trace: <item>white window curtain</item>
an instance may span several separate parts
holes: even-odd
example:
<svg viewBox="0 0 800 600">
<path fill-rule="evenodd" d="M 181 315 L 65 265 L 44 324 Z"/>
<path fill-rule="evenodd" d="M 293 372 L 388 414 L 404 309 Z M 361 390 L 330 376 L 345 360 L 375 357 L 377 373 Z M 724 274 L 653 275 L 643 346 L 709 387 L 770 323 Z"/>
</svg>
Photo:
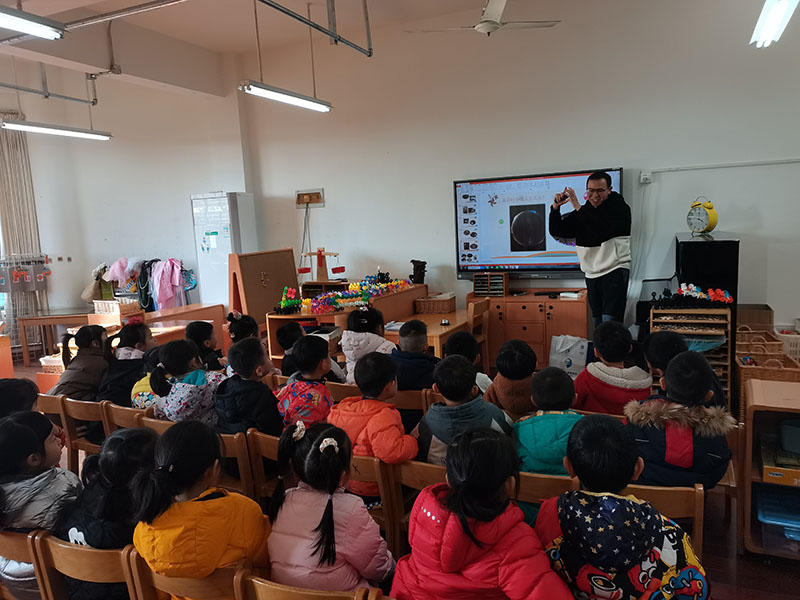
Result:
<svg viewBox="0 0 800 600">
<path fill-rule="evenodd" d="M 32 255 L 41 253 L 39 230 L 32 176 L 26 134 L 0 128 L 0 232 L 2 236 L 2 257 L 11 257 L 15 255 Z M 3 294 L 5 301 L 5 310 L 6 332 L 12 339 L 12 344 L 18 343 L 16 317 L 32 315 L 48 308 L 47 294 L 44 290 L 34 292 L 17 292 Z M 24 115 L 16 111 L 0 111 L 0 117 L 10 119 L 24 119 Z"/>
</svg>

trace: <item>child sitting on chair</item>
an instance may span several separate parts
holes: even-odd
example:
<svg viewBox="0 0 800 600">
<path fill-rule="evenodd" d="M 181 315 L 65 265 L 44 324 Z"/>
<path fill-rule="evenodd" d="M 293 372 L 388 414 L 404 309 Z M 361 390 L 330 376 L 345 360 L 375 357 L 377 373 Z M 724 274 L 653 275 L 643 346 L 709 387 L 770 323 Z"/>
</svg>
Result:
<svg viewBox="0 0 800 600">
<path fill-rule="evenodd" d="M 343 429 L 353 442 L 353 453 L 358 456 L 373 456 L 388 464 L 405 462 L 415 458 L 418 450 L 416 438 L 405 434 L 401 415 L 391 402 L 397 391 L 396 365 L 390 356 L 376 352 L 367 354 L 356 363 L 355 378 L 362 396 L 346 398 L 332 408 L 327 421 Z M 348 485 L 349 490 L 362 496 L 369 496 L 372 502 L 377 501 L 378 489 L 377 483 L 351 481 Z"/>
<path fill-rule="evenodd" d="M 449 336 L 446 341 L 443 348 L 444 357 L 455 355 L 460 355 L 468 359 L 477 369 L 481 363 L 480 345 L 472 333 L 464 331 L 460 331 Z M 478 371 L 476 375 L 476 383 L 481 394 L 485 394 L 493 380 L 486 374 Z"/>
<path fill-rule="evenodd" d="M 419 320 L 413 319 L 404 323 L 399 331 L 398 348 L 393 349 L 390 356 L 397 366 L 397 390 L 417 390 L 430 389 L 433 384 L 433 371 L 439 359 L 428 353 L 427 325 Z"/>
<path fill-rule="evenodd" d="M 310 335 L 303 337 L 294 344 L 292 353 L 297 365 L 298 371 L 290 377 L 286 384 L 277 390 L 278 409 L 283 418 L 285 427 L 301 420 L 308 425 L 312 423 L 325 421 L 333 404 L 333 398 L 325 383 L 324 375 L 329 372 L 331 363 L 328 342 L 319 336 Z"/>
<path fill-rule="evenodd" d="M 134 385 L 145 373 L 144 353 L 157 345 L 150 329 L 140 318 L 131 318 L 125 326 L 115 335 L 108 338 L 105 346 L 106 356 L 109 366 L 102 379 L 98 392 L 98 400 L 109 400 L 115 404 L 126 407 L 131 407 L 131 392 Z M 115 339 L 119 341 L 115 349 L 114 344 Z"/>
<path fill-rule="evenodd" d="M 21 378 L 4 378 L 0 380 L 0 419 L 15 413 L 32 411 L 38 399 L 38 387 L 32 380 Z"/>
<path fill-rule="evenodd" d="M 632 437 L 619 420 L 607 415 L 591 415 L 578 420 L 570 435 L 564 466 L 570 474 L 580 480 L 582 491 L 568 492 L 543 502 L 536 521 L 535 530 L 545 549 L 553 567 L 568 585 L 576 597 L 590 599 L 625 598 L 711 598 L 705 573 L 694 553 L 689 538 L 676 524 L 664 517 L 648 503 L 620 493 L 641 473 L 644 466 Z"/>
<path fill-rule="evenodd" d="M 341 347 L 346 359 L 346 383 L 351 384 L 355 382 L 354 376 L 355 364 L 361 357 L 371 352 L 380 352 L 389 355 L 397 346 L 384 338 L 384 318 L 380 311 L 371 307 L 362 307 L 353 311 L 348 315 L 347 328 L 342 334 Z"/>
<path fill-rule="evenodd" d="M 279 437 L 283 429 L 283 420 L 277 408 L 277 401 L 270 388 L 260 380 L 271 371 L 262 342 L 254 336 L 237 342 L 229 349 L 228 360 L 234 374 L 220 384 L 215 393 L 215 408 L 218 418 L 217 430 L 225 434 L 246 433 L 249 428 L 255 428 L 263 433 Z"/>
<path fill-rule="evenodd" d="M 438 363 L 434 372 L 434 391 L 444 396 L 444 402 L 432 404 L 412 433 L 418 440 L 418 453 L 417 460 L 439 465 L 444 464 L 448 445 L 458 433 L 484 428 L 494 428 L 510 436 L 513 432 L 511 419 L 497 406 L 484 401 L 475 384 L 476 368 L 465 357 L 454 355 L 446 358 Z"/>
<path fill-rule="evenodd" d="M 688 351 L 679 354 L 670 361 L 660 382 L 667 391 L 666 398 L 656 397 L 640 402 L 632 402 L 625 406 L 625 413 L 645 466 L 638 483 L 648 485 L 689 487 L 701 482 L 706 491 L 716 486 L 727 470 L 731 455 L 725 436 L 736 427 L 736 421 L 724 407 L 708 405 L 713 393 L 713 372 L 705 357 L 699 353 Z"/>
<path fill-rule="evenodd" d="M 496 359 L 498 373 L 487 390 L 485 396 L 485 400 L 503 409 L 514 422 L 531 411 L 531 380 L 537 364 L 537 358 L 533 349 L 524 340 L 512 339 L 503 344 Z"/>
<path fill-rule="evenodd" d="M 161 403 L 162 399 L 152 390 L 150 379 L 151 373 L 160 364 L 160 345 L 145 351 L 143 358 L 144 362 L 145 374 L 140 380 L 135 383 L 131 391 L 131 407 L 138 409 L 146 409 L 157 403 Z"/>
<path fill-rule="evenodd" d="M 217 349 L 218 342 L 213 324 L 206 321 L 193 321 L 187 325 L 185 332 L 186 339 L 192 341 L 197 346 L 203 367 L 207 370 L 212 371 L 220 371 L 224 369 L 227 364 L 227 360 L 223 355 L 222 350 Z"/>
<path fill-rule="evenodd" d="M 59 378 L 58 382 L 47 394 L 52 395 L 63 395 L 75 400 L 88 401 L 97 401 L 97 392 L 104 374 L 108 368 L 109 364 L 104 353 L 104 347 L 107 337 L 106 330 L 100 325 L 85 325 L 80 328 L 75 335 L 66 333 L 62 340 L 62 361 L 65 369 Z M 73 338 L 78 349 L 76 356 L 72 357 L 69 345 Z"/>
<path fill-rule="evenodd" d="M 306 335 L 305 330 L 298 322 L 292 321 L 279 327 L 276 332 L 276 336 L 278 343 L 284 351 L 284 357 L 281 363 L 281 373 L 283 376 L 290 377 L 298 371 L 297 364 L 294 358 L 293 351 L 293 347 L 295 343 Z M 344 383 L 346 379 L 345 373 L 335 360 L 331 360 L 331 369 L 326 376 L 326 379 L 338 383 Z"/>
<path fill-rule="evenodd" d="M 621 323 L 610 321 L 598 325 L 594 333 L 594 354 L 600 361 L 589 363 L 576 379 L 575 384 L 577 396 L 574 409 L 622 416 L 624 407 L 630 400 L 644 400 L 649 396 L 652 383 L 652 378 L 649 373 L 636 366 L 625 368 L 624 361 L 632 349 L 632 335 Z"/>
</svg>

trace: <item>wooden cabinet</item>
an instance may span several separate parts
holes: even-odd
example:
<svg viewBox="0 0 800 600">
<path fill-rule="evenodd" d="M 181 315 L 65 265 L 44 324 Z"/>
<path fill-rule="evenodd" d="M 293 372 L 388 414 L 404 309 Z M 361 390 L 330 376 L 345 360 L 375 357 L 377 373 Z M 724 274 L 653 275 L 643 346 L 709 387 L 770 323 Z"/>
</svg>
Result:
<svg viewBox="0 0 800 600">
<path fill-rule="evenodd" d="M 520 339 L 525 341 L 533 348 L 537 355 L 538 369 L 548 365 L 551 336 L 567 334 L 586 338 L 588 331 L 588 315 L 585 289 L 545 289 L 536 288 L 525 290 L 525 295 L 518 296 L 490 297 L 489 339 L 488 343 L 490 367 L 494 367 L 497 354 L 505 341 L 512 339 Z M 549 292 L 556 294 L 564 291 L 579 292 L 579 298 L 555 298 L 533 294 Z M 468 294 L 467 302 L 480 299 L 473 294 Z"/>
</svg>

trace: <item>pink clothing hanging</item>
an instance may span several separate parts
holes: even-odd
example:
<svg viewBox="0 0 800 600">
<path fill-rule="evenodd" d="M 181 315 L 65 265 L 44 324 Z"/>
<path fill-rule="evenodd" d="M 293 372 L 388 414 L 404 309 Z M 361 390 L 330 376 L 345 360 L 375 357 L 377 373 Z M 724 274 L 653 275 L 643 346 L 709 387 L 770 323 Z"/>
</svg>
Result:
<svg viewBox="0 0 800 600">
<path fill-rule="evenodd" d="M 151 278 L 158 300 L 159 309 L 173 308 L 184 304 L 183 293 L 183 281 L 181 273 L 182 264 L 180 260 L 172 258 L 164 261 L 160 261 L 153 266 Z"/>
<path fill-rule="evenodd" d="M 109 281 L 116 283 L 118 287 L 124 287 L 128 279 L 128 259 L 124 257 L 114 262 L 106 274 L 104 278 Z"/>
</svg>

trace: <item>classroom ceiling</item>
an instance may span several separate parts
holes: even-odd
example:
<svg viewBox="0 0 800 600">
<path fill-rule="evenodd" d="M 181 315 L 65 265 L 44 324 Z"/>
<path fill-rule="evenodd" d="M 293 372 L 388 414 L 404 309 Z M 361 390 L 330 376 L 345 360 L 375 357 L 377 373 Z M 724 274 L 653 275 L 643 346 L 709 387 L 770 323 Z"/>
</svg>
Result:
<svg viewBox="0 0 800 600">
<path fill-rule="evenodd" d="M 254 49 L 253 0 L 188 0 L 183 3 L 128 18 L 124 21 L 218 52 L 246 52 Z M 485 0 L 369 0 L 370 19 L 373 31 L 388 26 L 414 22 L 456 12 L 474 11 L 476 17 L 464 19 L 466 26 L 479 19 Z M 308 34 L 305 26 L 259 2 L 258 6 L 262 46 L 267 48 L 305 41 Z M 146 0 L 23 0 L 23 10 L 44 16 L 52 16 L 79 8 L 102 13 L 142 3 Z M 364 32 L 361 0 L 338 0 L 336 4 L 338 26 L 341 34 L 358 42 L 364 42 Z M 316 0 L 311 3 L 312 17 L 316 22 L 326 23 L 325 0 Z M 305 14 L 306 0 L 281 0 L 282 4 L 297 12 Z M 513 10 L 516 17 L 525 7 L 524 0 L 511 0 L 508 5 L 509 12 Z M 15 0 L 0 0 L 0 4 L 11 6 L 16 4 Z"/>
</svg>

